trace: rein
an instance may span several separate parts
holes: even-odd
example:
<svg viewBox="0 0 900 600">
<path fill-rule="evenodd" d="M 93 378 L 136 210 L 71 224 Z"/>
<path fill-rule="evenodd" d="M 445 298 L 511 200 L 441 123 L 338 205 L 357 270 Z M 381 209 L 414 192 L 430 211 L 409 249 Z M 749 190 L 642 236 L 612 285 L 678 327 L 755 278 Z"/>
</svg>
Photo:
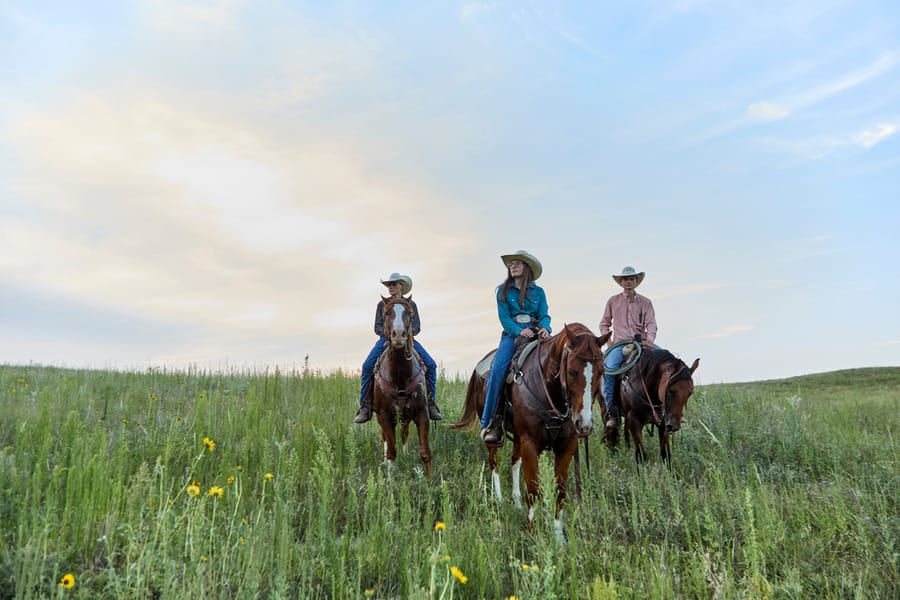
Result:
<svg viewBox="0 0 900 600">
<path fill-rule="evenodd" d="M 546 402 L 549 406 L 549 410 L 545 410 L 551 424 L 542 419 L 545 428 L 549 431 L 554 439 L 558 434 L 563 422 L 570 416 L 571 408 L 570 404 L 566 404 L 565 408 L 565 412 L 561 412 L 553 402 L 552 397 L 548 388 L 542 365 L 541 350 L 542 343 L 538 343 L 536 358 L 538 367 L 537 372 L 539 374 Z M 537 403 L 543 405 L 542 401 L 530 388 L 521 368 L 513 380 Z"/>
</svg>

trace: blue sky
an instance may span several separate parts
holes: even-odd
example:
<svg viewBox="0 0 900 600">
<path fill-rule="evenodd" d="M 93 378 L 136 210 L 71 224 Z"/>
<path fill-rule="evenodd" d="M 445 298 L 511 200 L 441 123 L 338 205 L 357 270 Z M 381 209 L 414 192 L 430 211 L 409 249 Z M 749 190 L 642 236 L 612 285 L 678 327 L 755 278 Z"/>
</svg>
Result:
<svg viewBox="0 0 900 600">
<path fill-rule="evenodd" d="M 411 275 L 424 327 L 419 339 L 449 374 L 466 373 L 500 336 L 492 292 L 505 274 L 499 255 L 524 248 L 541 258 L 554 328 L 579 320 L 596 330 L 606 299 L 618 289 L 610 276 L 628 264 L 648 273 L 639 291 L 654 300 L 660 327 L 658 342 L 689 361 L 700 356 L 699 383 L 750 381 L 854 367 L 900 365 L 900 241 L 900 3 L 886 0 L 783 2 L 278 2 L 146 0 L 82 3 L 0 1 L 0 320 L 5 335 L 0 363 L 102 368 L 186 367 L 230 368 L 299 367 L 357 369 L 374 341 L 372 320 L 383 277 L 396 270 Z"/>
</svg>

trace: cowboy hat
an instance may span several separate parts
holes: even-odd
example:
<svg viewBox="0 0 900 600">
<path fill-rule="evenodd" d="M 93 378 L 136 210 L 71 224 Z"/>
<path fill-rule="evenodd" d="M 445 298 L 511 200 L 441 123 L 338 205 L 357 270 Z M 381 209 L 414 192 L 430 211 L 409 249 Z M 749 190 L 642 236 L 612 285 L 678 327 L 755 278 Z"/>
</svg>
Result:
<svg viewBox="0 0 900 600">
<path fill-rule="evenodd" d="M 621 279 L 625 277 L 635 277 L 636 279 L 635 287 L 639 286 L 643 280 L 645 276 L 645 272 L 637 272 L 635 268 L 631 266 L 625 266 L 620 274 L 613 274 L 612 276 L 615 281 L 621 286 Z"/>
<path fill-rule="evenodd" d="M 512 254 L 502 255 L 501 259 L 508 269 L 510 261 L 519 260 L 527 264 L 531 268 L 533 279 L 537 280 L 542 273 L 542 265 L 538 259 L 526 251 L 520 250 Z"/>
<path fill-rule="evenodd" d="M 388 277 L 381 280 L 381 283 L 387 286 L 391 283 L 397 282 L 401 284 L 401 294 L 405 295 L 411 291 L 412 285 L 412 280 L 409 276 L 394 272 Z"/>
</svg>

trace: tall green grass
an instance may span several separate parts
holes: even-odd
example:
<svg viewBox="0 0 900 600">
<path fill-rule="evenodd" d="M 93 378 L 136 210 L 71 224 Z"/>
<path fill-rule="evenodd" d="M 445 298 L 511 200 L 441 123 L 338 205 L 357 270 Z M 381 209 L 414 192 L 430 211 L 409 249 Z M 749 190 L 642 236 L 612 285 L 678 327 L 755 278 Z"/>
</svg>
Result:
<svg viewBox="0 0 900 600">
<path fill-rule="evenodd" d="M 0 598 L 788 598 L 897 598 L 900 477 L 897 442 L 900 368 L 866 369 L 747 384 L 699 386 L 688 407 L 684 429 L 675 435 L 673 469 L 667 470 L 659 461 L 654 438 L 647 441 L 654 457 L 638 470 L 630 448 L 611 453 L 593 436 L 580 502 L 570 485 L 565 544 L 554 537 L 552 463 L 548 455 L 541 460 L 541 498 L 534 532 L 526 530 L 524 513 L 493 499 L 484 451 L 474 434 L 433 427 L 434 475 L 424 478 L 412 434 L 393 471 L 384 467 L 377 423 L 352 425 L 359 378 L 338 373 L 162 371 L 131 373 L 2 366 L 0 374 Z M 449 418 L 460 415 L 465 382 L 440 380 L 439 404 Z M 66 573 L 75 577 L 71 589 L 59 585 Z M 509 476 L 504 470 L 504 493 L 509 498 Z"/>
</svg>

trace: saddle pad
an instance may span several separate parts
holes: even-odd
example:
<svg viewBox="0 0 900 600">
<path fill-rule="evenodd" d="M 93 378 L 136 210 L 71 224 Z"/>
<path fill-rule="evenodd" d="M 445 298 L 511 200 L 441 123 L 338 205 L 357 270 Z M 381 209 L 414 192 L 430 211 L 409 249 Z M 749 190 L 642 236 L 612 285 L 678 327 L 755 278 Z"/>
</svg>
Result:
<svg viewBox="0 0 900 600">
<path fill-rule="evenodd" d="M 485 379 L 489 372 L 493 362 L 494 357 L 496 353 L 496 349 L 491 351 L 477 363 L 475 367 L 475 371 L 481 379 Z"/>
</svg>

